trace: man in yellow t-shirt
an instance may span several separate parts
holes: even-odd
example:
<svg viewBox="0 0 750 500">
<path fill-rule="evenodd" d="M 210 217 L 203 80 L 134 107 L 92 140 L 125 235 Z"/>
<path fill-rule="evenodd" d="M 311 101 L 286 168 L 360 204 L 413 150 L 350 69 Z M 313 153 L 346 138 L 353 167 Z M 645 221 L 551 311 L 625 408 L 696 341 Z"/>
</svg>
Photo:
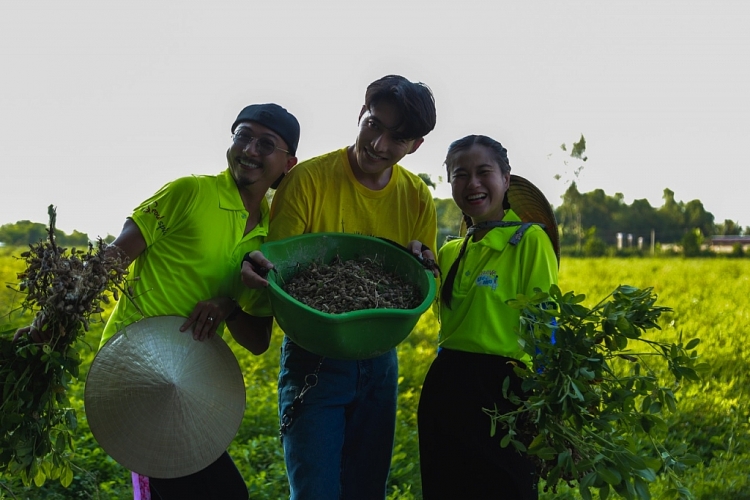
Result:
<svg viewBox="0 0 750 500">
<path fill-rule="evenodd" d="M 327 232 L 345 232 L 386 238 L 408 248 L 415 255 L 434 260 L 431 250 L 422 251 L 422 244 L 435 248 L 437 228 L 436 212 L 430 191 L 421 179 L 398 164 L 401 159 L 417 150 L 436 123 L 434 99 L 428 87 L 391 74 L 368 85 L 359 117 L 359 131 L 355 144 L 309 160 L 291 170 L 275 194 L 271 211 L 270 241 L 304 233 Z M 395 430 L 398 368 L 395 350 L 372 359 L 353 361 L 322 358 L 304 349 L 285 337 L 282 350 L 279 383 L 279 404 L 284 452 L 292 499 L 366 499 L 385 498 Z M 298 401 L 307 376 L 317 370 L 317 385 L 305 393 L 304 401 Z"/>
</svg>

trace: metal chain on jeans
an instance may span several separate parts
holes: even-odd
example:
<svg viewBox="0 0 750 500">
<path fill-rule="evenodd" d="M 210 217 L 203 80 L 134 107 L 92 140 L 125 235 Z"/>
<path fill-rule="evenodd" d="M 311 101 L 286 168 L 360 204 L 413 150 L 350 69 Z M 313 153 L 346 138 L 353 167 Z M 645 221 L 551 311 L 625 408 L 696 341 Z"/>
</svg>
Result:
<svg viewBox="0 0 750 500">
<path fill-rule="evenodd" d="M 322 365 L 324 358 L 322 355 L 314 372 L 306 375 L 304 379 L 305 383 L 299 393 L 295 397 L 289 407 L 282 416 L 280 420 L 280 436 L 283 440 L 283 435 L 287 429 L 291 426 L 295 413 L 303 402 L 305 394 L 312 388 L 316 386 L 318 382 L 318 375 Z"/>
</svg>

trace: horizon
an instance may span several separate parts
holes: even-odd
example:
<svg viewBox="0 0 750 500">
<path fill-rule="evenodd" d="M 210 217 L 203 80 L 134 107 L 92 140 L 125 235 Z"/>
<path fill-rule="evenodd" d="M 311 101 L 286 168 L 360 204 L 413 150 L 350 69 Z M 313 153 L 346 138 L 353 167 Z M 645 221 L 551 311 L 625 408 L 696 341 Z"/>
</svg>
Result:
<svg viewBox="0 0 750 500">
<path fill-rule="evenodd" d="M 89 237 L 90 241 L 94 241 L 100 236 L 103 240 L 109 236 L 117 237 L 117 234 L 111 233 L 100 235 L 92 235 L 74 228 L 69 230 L 60 227 L 56 223 L 56 229 L 63 232 L 67 235 L 71 235 L 75 231 L 86 234 Z M 35 221 L 28 219 L 22 219 L 14 222 L 0 223 L 0 227 L 7 225 L 12 225 L 27 221 L 32 223 L 43 224 L 46 228 L 49 223 L 49 218 L 44 221 Z M 675 193 L 675 201 L 679 204 L 686 204 L 694 200 L 680 200 Z M 450 194 L 444 198 L 433 196 L 434 200 L 452 200 Z M 714 224 L 716 225 L 723 224 L 725 220 L 718 221 L 715 217 Z M 664 205 L 663 203 L 658 206 L 651 205 L 655 210 L 659 210 Z M 555 205 L 550 202 L 554 210 L 558 209 L 561 205 Z M 750 226 L 745 226 L 745 227 L 738 225 L 744 233 L 745 229 L 750 228 Z M 605 192 L 606 197 L 614 197 L 616 193 L 611 194 Z M 704 206 L 705 211 L 714 215 L 709 209 Z M 597 188 L 592 190 L 581 194 L 587 194 L 596 190 Z M 622 202 L 627 205 L 631 205 L 634 200 L 633 199 L 630 203 Z M 726 237 L 734 237 L 734 235 L 730 235 Z M 722 235 L 711 235 L 717 237 Z M 437 190 L 430 187 L 433 191 Z M 0 246 L 2 246 L 2 242 L 0 242 Z"/>
</svg>

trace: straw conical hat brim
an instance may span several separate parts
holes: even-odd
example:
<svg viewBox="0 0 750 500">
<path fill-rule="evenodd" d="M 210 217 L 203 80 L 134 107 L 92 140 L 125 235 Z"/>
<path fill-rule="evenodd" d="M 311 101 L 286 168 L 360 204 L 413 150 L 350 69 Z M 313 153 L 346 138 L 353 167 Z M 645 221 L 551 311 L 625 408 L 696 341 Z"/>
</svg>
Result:
<svg viewBox="0 0 750 500">
<path fill-rule="evenodd" d="M 97 354 L 88 373 L 84 395 L 86 416 L 92 433 L 102 448 L 121 465 L 142 475 L 158 478 L 173 478 L 192 474 L 211 464 L 226 450 L 241 424 L 245 407 L 245 388 L 240 366 L 230 348 L 217 334 L 211 340 L 195 341 L 190 331 L 180 332 L 179 328 L 185 321 L 185 317 L 163 316 L 144 319 L 128 326 L 113 336 Z"/>
<path fill-rule="evenodd" d="M 559 267 L 560 257 L 560 249 L 558 229 L 556 219 L 552 210 L 551 206 L 544 195 L 533 183 L 522 177 L 511 174 L 510 179 L 510 186 L 507 192 L 508 201 L 512 210 L 516 213 L 523 222 L 534 222 L 544 224 L 545 230 L 551 241 L 556 255 Z"/>
</svg>

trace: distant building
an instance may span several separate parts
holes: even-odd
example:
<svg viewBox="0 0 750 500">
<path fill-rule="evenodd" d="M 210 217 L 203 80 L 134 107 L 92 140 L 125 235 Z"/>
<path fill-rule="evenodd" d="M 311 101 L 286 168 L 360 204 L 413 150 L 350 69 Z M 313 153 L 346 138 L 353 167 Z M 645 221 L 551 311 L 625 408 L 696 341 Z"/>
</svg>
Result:
<svg viewBox="0 0 750 500">
<path fill-rule="evenodd" d="M 712 252 L 719 253 L 727 253 L 731 252 L 734 245 L 738 244 L 742 245 L 743 250 L 747 251 L 750 247 L 750 236 L 726 235 L 715 235 L 706 239 L 709 248 Z"/>
</svg>

